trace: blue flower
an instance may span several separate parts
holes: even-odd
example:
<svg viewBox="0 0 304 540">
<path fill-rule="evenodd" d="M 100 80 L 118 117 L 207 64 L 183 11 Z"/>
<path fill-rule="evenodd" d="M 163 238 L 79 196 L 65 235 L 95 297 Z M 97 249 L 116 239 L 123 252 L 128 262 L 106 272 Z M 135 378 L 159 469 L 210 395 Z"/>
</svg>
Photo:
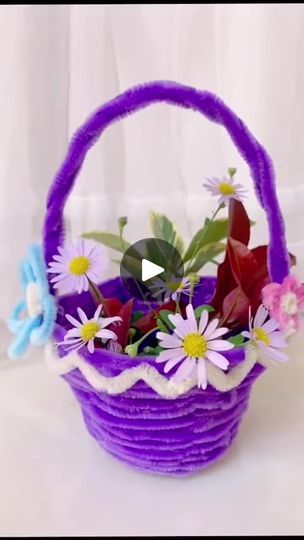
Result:
<svg viewBox="0 0 304 540">
<path fill-rule="evenodd" d="M 33 244 L 29 249 L 29 257 L 21 263 L 20 274 L 22 284 L 24 291 L 24 298 L 14 309 L 8 323 L 10 330 L 17 335 L 8 352 L 10 358 L 17 358 L 23 356 L 27 350 L 30 344 L 38 346 L 44 345 L 52 336 L 55 324 L 57 310 L 55 298 L 50 294 L 45 263 L 41 247 Z"/>
</svg>

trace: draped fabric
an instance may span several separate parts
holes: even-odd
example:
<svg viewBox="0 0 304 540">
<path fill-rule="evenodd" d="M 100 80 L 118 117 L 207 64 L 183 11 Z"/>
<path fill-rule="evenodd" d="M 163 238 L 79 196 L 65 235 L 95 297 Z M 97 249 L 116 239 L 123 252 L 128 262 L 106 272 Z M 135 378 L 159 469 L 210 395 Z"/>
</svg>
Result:
<svg viewBox="0 0 304 540">
<path fill-rule="evenodd" d="M 71 135 L 97 107 L 133 85 L 147 81 L 164 79 L 177 81 L 216 93 L 240 116 L 271 155 L 277 174 L 278 194 L 286 221 L 288 246 L 298 259 L 298 273 L 303 274 L 304 219 L 302 221 L 304 136 L 302 132 L 304 76 L 302 57 L 304 50 L 304 5 L 210 5 L 79 5 L 1 6 L 0 89 L 0 233 L 2 248 L 0 273 L 2 286 L 0 317 L 7 317 L 11 306 L 20 296 L 17 266 L 32 241 L 40 242 L 47 194 L 51 182 L 65 155 Z M 127 215 L 129 220 L 126 235 L 131 242 L 149 235 L 149 209 L 162 211 L 175 221 L 187 242 L 217 204 L 201 187 L 206 176 L 223 176 L 231 165 L 237 167 L 237 178 L 251 190 L 246 205 L 251 218 L 257 222 L 252 231 L 252 245 L 268 242 L 268 235 L 264 215 L 255 198 L 247 165 L 243 163 L 223 129 L 192 112 L 165 105 L 156 105 L 110 127 L 90 152 L 66 207 L 67 225 L 73 237 L 92 228 L 106 229 L 116 233 L 118 216 Z M 118 269 L 113 263 L 109 274 L 117 273 Z"/>
</svg>

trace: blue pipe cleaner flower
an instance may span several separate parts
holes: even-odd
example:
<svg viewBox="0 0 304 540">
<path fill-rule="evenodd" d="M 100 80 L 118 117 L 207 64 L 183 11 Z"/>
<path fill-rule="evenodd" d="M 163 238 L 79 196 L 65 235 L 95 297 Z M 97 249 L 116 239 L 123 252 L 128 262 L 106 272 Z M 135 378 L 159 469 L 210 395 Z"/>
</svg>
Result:
<svg viewBox="0 0 304 540">
<path fill-rule="evenodd" d="M 17 358 L 23 356 L 27 350 L 30 344 L 38 346 L 44 345 L 51 337 L 54 329 L 57 312 L 57 308 L 55 298 L 50 293 L 47 277 L 47 271 L 41 246 L 33 245 L 29 249 L 29 258 L 22 261 L 20 269 L 20 276 L 25 295 L 24 299 L 15 307 L 8 322 L 9 327 L 12 332 L 16 334 L 16 338 L 9 349 L 8 353 L 11 358 Z"/>
</svg>

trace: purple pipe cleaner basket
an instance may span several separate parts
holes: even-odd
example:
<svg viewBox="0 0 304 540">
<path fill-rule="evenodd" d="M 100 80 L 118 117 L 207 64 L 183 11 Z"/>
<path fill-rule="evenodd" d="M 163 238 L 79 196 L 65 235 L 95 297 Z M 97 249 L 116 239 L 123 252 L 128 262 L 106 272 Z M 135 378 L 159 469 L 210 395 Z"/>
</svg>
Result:
<svg viewBox="0 0 304 540">
<path fill-rule="evenodd" d="M 156 363 L 154 357 L 132 357 L 98 348 L 91 354 L 84 348 L 78 352 L 79 360 L 77 365 L 61 373 L 71 388 L 80 405 L 83 417 L 89 433 L 96 439 L 100 446 L 116 458 L 141 471 L 170 476 L 186 476 L 202 469 L 220 459 L 227 451 L 236 437 L 244 414 L 248 406 L 253 383 L 266 367 L 251 359 L 244 368 L 245 354 L 243 348 L 229 351 L 229 373 L 225 382 L 217 381 L 208 384 L 206 390 L 185 385 L 178 389 L 164 373 L 162 365 Z M 64 225 L 63 214 L 64 206 L 88 151 L 107 127 L 116 121 L 154 103 L 162 102 L 193 110 L 225 128 L 242 156 L 248 163 L 258 199 L 266 213 L 269 227 L 268 266 L 272 280 L 281 283 L 289 271 L 289 258 L 286 246 L 284 224 L 276 195 L 274 174 L 271 161 L 266 152 L 240 119 L 216 95 L 172 82 L 152 82 L 128 90 L 96 111 L 73 136 L 66 158 L 56 177 L 49 193 L 44 230 L 44 255 L 48 264 L 64 241 Z M 87 292 L 80 295 L 58 298 L 59 311 L 73 313 L 79 305 L 88 312 L 94 309 L 93 301 Z M 100 289 L 105 297 L 115 297 L 123 302 L 128 300 L 129 296 L 120 279 L 116 278 L 100 285 Z M 214 294 L 217 278 L 201 279 L 201 286 L 193 299 L 196 305 L 209 303 Z M 58 342 L 65 333 L 62 315 L 58 315 L 55 337 Z M 66 359 L 64 348 L 58 348 L 58 365 Z M 144 310 L 145 306 L 138 301 L 135 308 Z"/>
</svg>

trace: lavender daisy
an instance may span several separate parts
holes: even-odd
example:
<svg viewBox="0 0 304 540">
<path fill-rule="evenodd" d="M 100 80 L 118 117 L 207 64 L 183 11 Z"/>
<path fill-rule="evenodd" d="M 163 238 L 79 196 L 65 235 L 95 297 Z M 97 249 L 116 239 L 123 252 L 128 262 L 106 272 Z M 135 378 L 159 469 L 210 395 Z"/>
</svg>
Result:
<svg viewBox="0 0 304 540">
<path fill-rule="evenodd" d="M 183 277 L 182 280 L 172 281 L 169 282 L 156 278 L 150 288 L 153 292 L 154 289 L 153 295 L 156 299 L 157 297 L 163 298 L 166 303 L 171 299 L 176 302 L 181 293 L 191 296 L 191 289 L 195 287 L 195 283 L 193 286 L 191 280 L 187 277 Z"/>
<path fill-rule="evenodd" d="M 83 239 L 79 239 L 76 244 L 67 244 L 64 248 L 58 247 L 58 254 L 53 257 L 53 261 L 49 265 L 48 272 L 57 275 L 50 280 L 54 285 L 58 289 L 63 293 L 88 291 L 90 281 L 96 284 L 102 281 L 108 263 L 108 259 L 106 249 L 101 245 L 96 243 L 92 240 Z"/>
<path fill-rule="evenodd" d="M 202 185 L 214 196 L 219 196 L 219 204 L 225 204 L 227 205 L 230 199 L 235 199 L 241 201 L 245 198 L 247 191 L 241 183 L 235 183 L 235 178 L 229 178 L 223 177 L 222 179 L 214 177 L 205 179 L 208 181 Z"/>
<path fill-rule="evenodd" d="M 93 353 L 95 348 L 95 339 L 100 338 L 104 343 L 108 340 L 116 341 L 117 335 L 112 331 L 106 328 L 106 327 L 115 322 L 121 322 L 122 318 L 117 316 L 104 318 L 105 317 L 99 317 L 103 306 L 99 304 L 92 319 L 88 319 L 86 314 L 81 308 L 77 308 L 78 316 L 79 314 L 80 321 L 68 314 L 66 314 L 67 320 L 75 327 L 71 329 L 65 334 L 64 341 L 57 344 L 58 345 L 63 345 L 67 346 L 67 350 L 72 350 L 76 351 L 85 345 L 86 345 L 90 353 Z"/>
<path fill-rule="evenodd" d="M 159 340 L 160 346 L 164 349 L 156 360 L 159 363 L 166 362 L 163 372 L 167 373 L 177 364 L 181 363 L 172 379 L 176 381 L 186 380 L 196 375 L 198 380 L 198 387 L 205 389 L 207 386 L 206 362 L 210 362 L 223 370 L 227 370 L 229 363 L 226 357 L 218 352 L 233 349 L 233 344 L 225 340 L 219 338 L 228 332 L 228 328 L 222 327 L 218 327 L 219 319 L 213 319 L 208 325 L 209 314 L 205 309 L 202 313 L 198 324 L 195 315 L 193 305 L 189 304 L 186 308 L 186 320 L 179 314 L 169 315 L 169 319 L 174 326 L 173 334 L 167 334 L 159 331 L 156 336 Z"/>
<path fill-rule="evenodd" d="M 193 286 L 191 281 L 188 277 L 184 277 L 181 281 L 176 290 L 170 295 L 172 300 L 175 301 L 177 300 L 179 295 L 183 293 L 190 296 Z"/>
<path fill-rule="evenodd" d="M 270 312 L 262 305 L 260 305 L 255 316 L 254 321 L 251 315 L 251 311 L 249 314 L 249 331 L 243 331 L 242 335 L 249 339 L 249 346 L 256 348 L 266 356 L 272 360 L 283 362 L 288 360 L 288 356 L 279 349 L 287 348 L 287 343 L 283 334 L 279 329 L 279 323 L 270 317 L 266 322 Z"/>
</svg>

